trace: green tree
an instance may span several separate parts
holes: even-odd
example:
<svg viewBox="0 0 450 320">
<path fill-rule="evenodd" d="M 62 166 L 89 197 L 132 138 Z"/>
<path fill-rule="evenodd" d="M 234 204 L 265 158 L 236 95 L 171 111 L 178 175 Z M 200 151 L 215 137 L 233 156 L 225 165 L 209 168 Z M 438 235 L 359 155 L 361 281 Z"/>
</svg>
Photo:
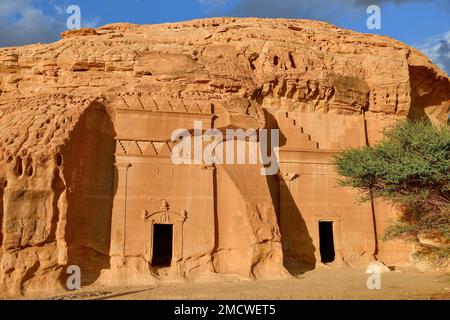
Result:
<svg viewBox="0 0 450 320">
<path fill-rule="evenodd" d="M 416 256 L 421 259 L 425 259 L 441 266 L 446 266 L 450 258 L 450 126 L 446 125 L 436 127 L 424 121 L 401 121 L 395 126 L 384 131 L 384 140 L 374 146 L 345 150 L 334 158 L 338 173 L 343 177 L 338 181 L 341 186 L 356 188 L 361 191 L 363 199 L 380 198 L 397 205 L 403 209 L 401 218 L 390 222 L 383 236 L 383 240 L 398 238 L 417 241 L 419 235 L 439 239 L 440 246 L 419 246 Z"/>
</svg>

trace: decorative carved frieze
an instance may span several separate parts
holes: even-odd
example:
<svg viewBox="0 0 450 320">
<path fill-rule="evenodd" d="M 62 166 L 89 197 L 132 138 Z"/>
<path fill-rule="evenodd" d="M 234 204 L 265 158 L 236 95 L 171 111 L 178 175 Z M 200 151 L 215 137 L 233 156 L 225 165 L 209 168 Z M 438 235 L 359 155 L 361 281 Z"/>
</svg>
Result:
<svg viewBox="0 0 450 320">
<path fill-rule="evenodd" d="M 137 110 L 159 112 L 179 112 L 193 114 L 212 114 L 212 106 L 210 102 L 205 100 L 196 100 L 157 95 L 142 93 L 125 93 L 113 98 L 113 102 L 117 109 Z"/>
<path fill-rule="evenodd" d="M 165 141 L 157 140 L 148 140 L 122 139 L 119 138 L 117 141 L 116 151 L 116 155 L 128 155 L 147 156 L 151 156 L 170 157 L 172 150 L 173 142 L 169 140 Z"/>
</svg>

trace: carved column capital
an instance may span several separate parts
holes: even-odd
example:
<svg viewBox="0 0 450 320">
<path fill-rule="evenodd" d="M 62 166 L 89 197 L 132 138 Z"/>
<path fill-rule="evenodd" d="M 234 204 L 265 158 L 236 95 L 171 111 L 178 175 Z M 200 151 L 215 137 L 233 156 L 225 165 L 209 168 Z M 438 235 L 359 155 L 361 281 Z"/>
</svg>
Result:
<svg viewBox="0 0 450 320">
<path fill-rule="evenodd" d="M 118 168 L 126 168 L 124 169 L 131 167 L 131 163 L 114 163 L 114 165 Z"/>
<path fill-rule="evenodd" d="M 295 173 L 284 173 L 280 172 L 278 175 L 279 179 L 282 180 L 289 182 L 294 180 L 300 176 L 299 174 Z"/>
</svg>

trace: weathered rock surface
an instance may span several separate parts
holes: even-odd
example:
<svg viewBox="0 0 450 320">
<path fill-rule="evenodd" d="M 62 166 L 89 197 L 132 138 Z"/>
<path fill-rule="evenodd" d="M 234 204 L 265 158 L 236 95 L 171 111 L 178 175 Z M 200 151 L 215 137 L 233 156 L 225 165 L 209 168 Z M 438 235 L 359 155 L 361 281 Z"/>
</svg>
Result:
<svg viewBox="0 0 450 320">
<path fill-rule="evenodd" d="M 110 260 L 115 217 L 111 218 L 114 179 L 113 167 L 116 132 L 133 132 L 132 126 L 121 128 L 115 121 L 118 110 L 124 110 L 193 115 L 214 115 L 214 128 L 277 128 L 278 111 L 345 115 L 372 118 L 426 117 L 435 122 L 446 122 L 450 109 L 450 79 L 418 51 L 390 38 L 352 32 L 317 21 L 218 18 L 170 24 L 150 25 L 114 24 L 99 28 L 63 32 L 60 42 L 0 49 L 0 220 L 2 227 L 0 235 L 0 291 L 11 293 L 50 290 L 63 286 L 64 266 L 80 260 L 96 270 L 130 268 L 139 273 L 149 273 L 148 262 L 137 252 L 128 261 Z M 250 236 L 233 239 L 223 234 L 234 230 L 220 229 L 215 244 L 204 244 L 204 248 L 181 258 L 179 273 L 187 277 L 202 272 L 236 273 L 246 277 L 260 278 L 285 275 L 280 235 L 276 216 L 277 204 L 268 190 L 259 189 L 253 195 L 250 186 L 240 179 L 251 179 L 256 171 L 242 171 L 223 167 L 218 170 L 226 184 L 234 187 L 242 202 L 240 215 L 227 218 L 228 201 L 216 200 L 224 208 L 215 219 L 233 225 L 245 220 L 247 225 L 236 231 Z M 109 169 L 99 169 L 88 164 L 88 159 L 110 164 Z M 123 152 L 132 147 L 126 140 L 119 142 Z M 82 207 L 90 195 L 94 195 L 89 208 Z M 138 152 L 144 152 L 137 141 Z M 235 256 L 240 266 L 232 263 Z"/>
</svg>

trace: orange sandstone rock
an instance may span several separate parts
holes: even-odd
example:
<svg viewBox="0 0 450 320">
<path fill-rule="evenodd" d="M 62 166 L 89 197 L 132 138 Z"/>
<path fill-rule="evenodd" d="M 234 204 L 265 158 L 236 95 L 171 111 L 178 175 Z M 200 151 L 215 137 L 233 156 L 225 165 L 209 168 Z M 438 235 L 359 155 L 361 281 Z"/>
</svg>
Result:
<svg viewBox="0 0 450 320">
<path fill-rule="evenodd" d="M 411 248 L 401 243 L 381 243 L 377 238 L 396 209 L 375 202 L 373 206 L 355 203 L 355 191 L 338 188 L 331 157 L 342 148 L 376 143 L 382 136 L 381 129 L 402 118 L 427 118 L 436 123 L 447 121 L 450 105 L 450 79 L 418 51 L 390 38 L 343 30 L 322 22 L 302 20 L 218 18 L 160 25 L 113 24 L 99 28 L 64 32 L 59 42 L 0 49 L 0 290 L 4 295 L 65 288 L 66 268 L 70 265 L 80 265 L 83 284 L 96 283 L 114 284 L 151 282 L 161 276 L 191 278 L 209 272 L 237 274 L 245 278 L 272 278 L 288 276 L 285 266 L 297 263 L 347 265 L 364 264 L 376 258 L 388 264 L 406 263 Z M 261 176 L 258 165 L 174 165 L 169 157 L 172 148 L 171 133 L 178 128 L 192 129 L 195 120 L 201 121 L 205 130 L 209 128 L 280 128 L 279 176 Z"/>
</svg>

